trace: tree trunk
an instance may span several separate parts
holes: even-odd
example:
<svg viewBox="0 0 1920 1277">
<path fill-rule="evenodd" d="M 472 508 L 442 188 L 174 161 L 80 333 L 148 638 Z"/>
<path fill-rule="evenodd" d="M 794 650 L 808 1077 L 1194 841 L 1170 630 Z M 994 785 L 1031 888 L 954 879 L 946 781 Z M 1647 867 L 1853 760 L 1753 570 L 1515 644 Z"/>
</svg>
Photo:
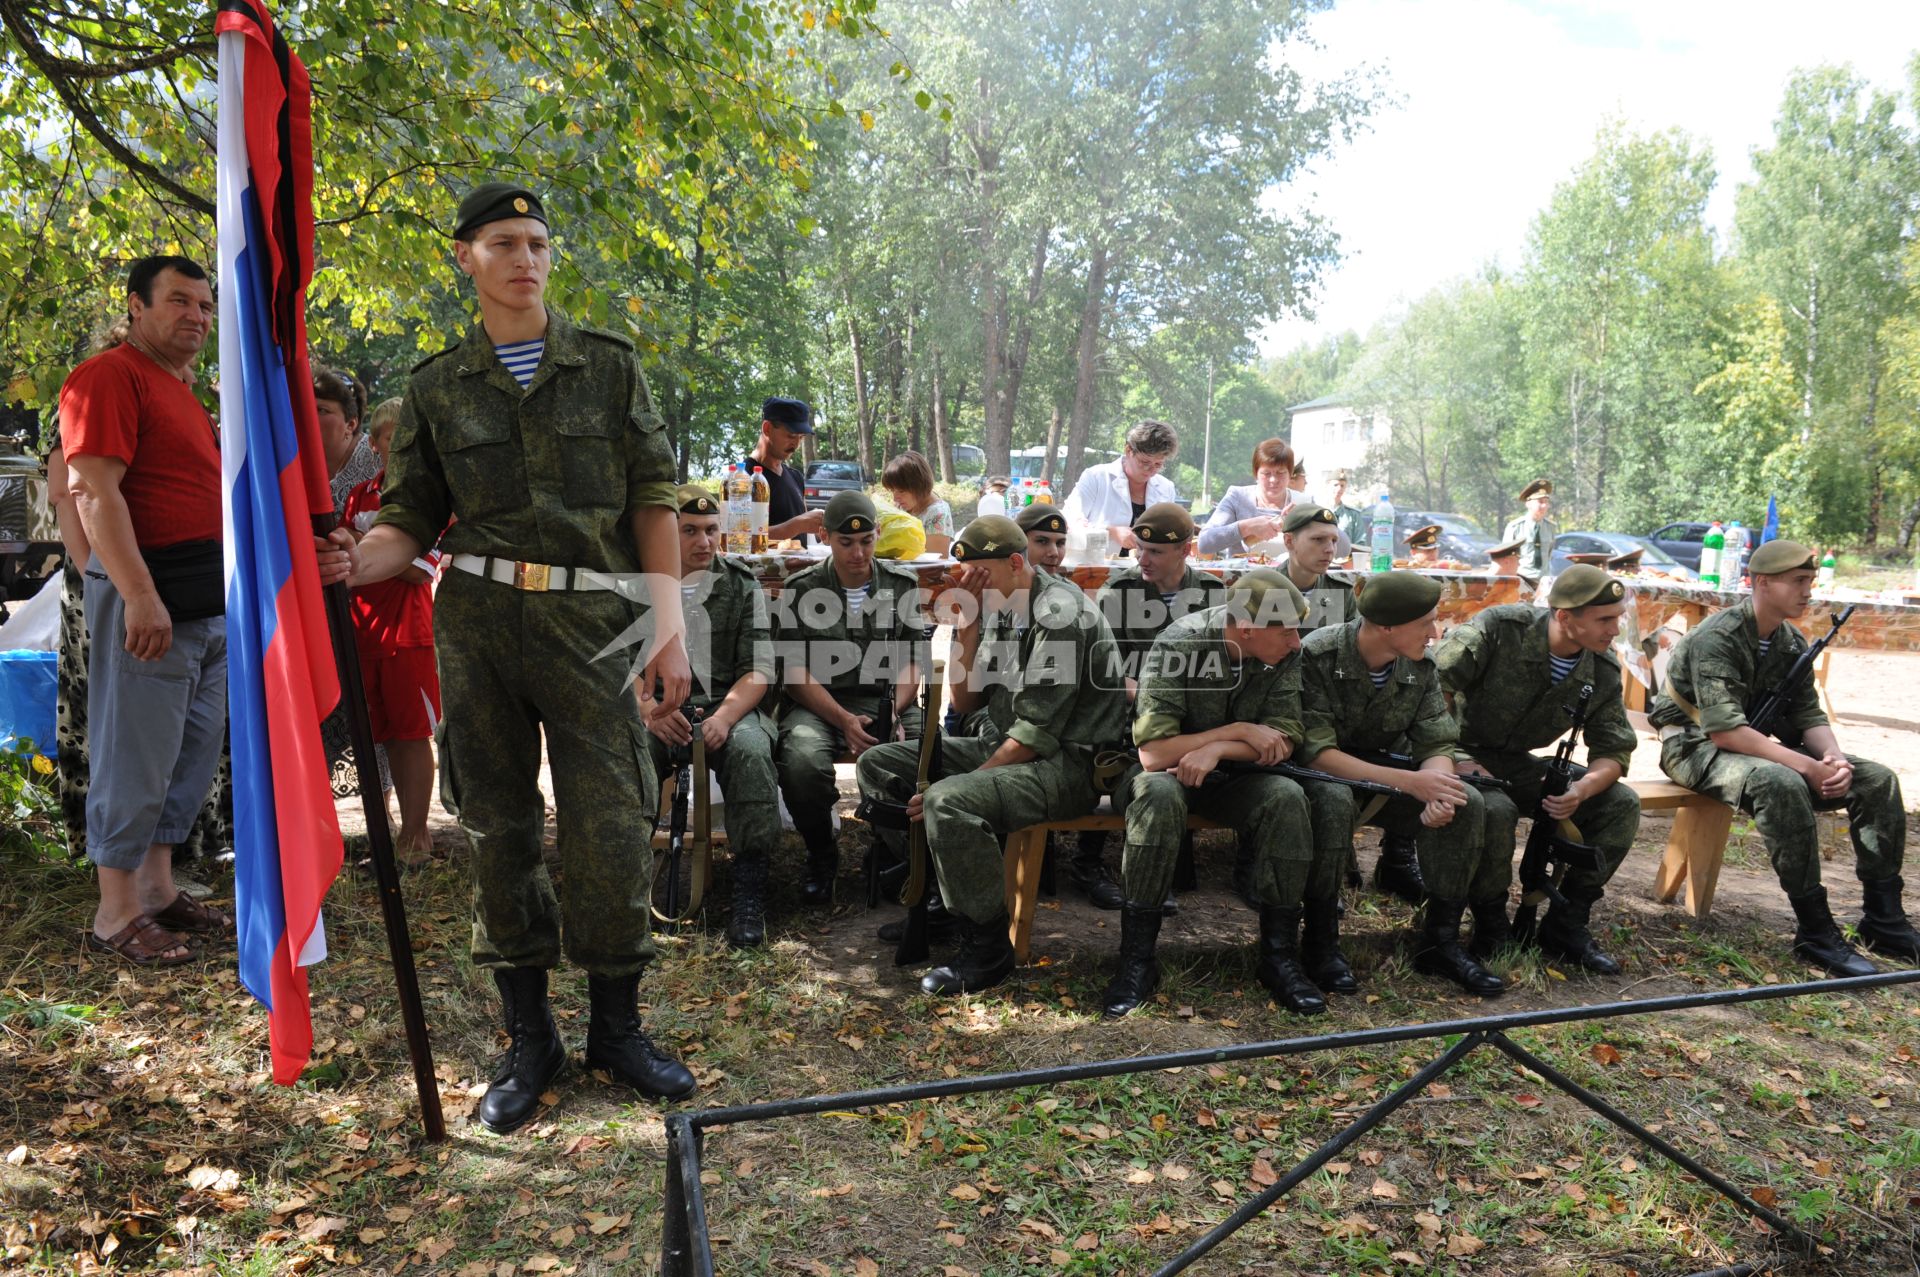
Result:
<svg viewBox="0 0 1920 1277">
<path fill-rule="evenodd" d="M 947 415 L 941 351 L 936 348 L 932 355 L 930 382 L 931 430 L 935 459 L 942 482 L 955 482 L 951 435 Z"/>
<path fill-rule="evenodd" d="M 696 227 L 694 260 L 688 288 L 688 322 L 683 349 L 683 358 L 678 418 L 673 433 L 676 443 L 676 463 L 678 480 L 683 483 L 688 481 L 690 472 L 692 424 L 695 410 L 695 367 L 700 344 L 702 284 L 705 274 L 706 252 L 698 226 Z"/>
<path fill-rule="evenodd" d="M 981 106 L 973 137 L 976 169 L 979 224 L 977 264 L 983 323 L 982 394 L 984 413 L 982 444 L 989 468 L 998 465 L 1003 471 L 1010 466 L 1011 422 L 1000 410 L 1003 402 L 999 394 L 1005 370 L 1009 299 L 998 261 L 998 191 L 999 155 L 992 136 L 992 83 L 983 75 L 977 85 Z"/>
<path fill-rule="evenodd" d="M 844 298 L 847 309 L 846 319 L 850 344 L 853 377 L 856 397 L 857 458 L 864 471 L 873 471 L 873 418 L 867 389 L 862 340 L 852 303 L 850 291 L 843 285 Z"/>
<path fill-rule="evenodd" d="M 1108 262 L 1105 246 L 1095 246 L 1090 260 L 1085 297 L 1079 323 L 1076 351 L 1077 376 L 1067 436 L 1066 490 L 1070 491 L 1080 472 L 1087 447 L 1097 396 L 1097 366 L 1100 350 L 1100 330 L 1103 322 Z"/>
<path fill-rule="evenodd" d="M 1029 272 L 1025 303 L 1010 350 L 1005 357 L 1005 385 L 1000 394 L 999 414 L 1011 442 L 1013 424 L 1017 419 L 1017 402 L 1030 349 L 1035 314 L 1042 296 L 1045 270 L 1051 235 L 1051 226 L 1041 228 L 1037 237 Z"/>
<path fill-rule="evenodd" d="M 1863 437 L 1866 447 L 1870 480 L 1869 503 L 1865 541 L 1869 552 L 1877 544 L 1885 497 L 1885 467 L 1882 462 L 1880 442 L 1877 435 L 1877 403 L 1881 363 L 1877 340 L 1868 342 L 1868 378 Z"/>
<path fill-rule="evenodd" d="M 1049 428 L 1046 439 L 1046 450 L 1043 458 L 1040 476 L 1042 480 L 1052 484 L 1056 460 L 1060 445 L 1065 415 L 1060 404 L 1056 400 L 1052 410 Z M 1064 492 L 1060 497 L 1064 502 Z"/>
</svg>

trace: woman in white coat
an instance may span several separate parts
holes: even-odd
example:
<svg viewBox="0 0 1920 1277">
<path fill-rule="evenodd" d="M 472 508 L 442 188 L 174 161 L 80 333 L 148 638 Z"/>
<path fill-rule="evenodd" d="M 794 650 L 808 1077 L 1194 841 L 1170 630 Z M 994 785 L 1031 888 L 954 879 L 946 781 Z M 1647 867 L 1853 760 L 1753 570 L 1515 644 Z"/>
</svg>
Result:
<svg viewBox="0 0 1920 1277">
<path fill-rule="evenodd" d="M 1126 556 L 1136 545 L 1131 527 L 1147 506 L 1176 500 L 1174 483 L 1161 473 L 1177 452 L 1178 438 L 1175 428 L 1163 422 L 1148 420 L 1129 429 L 1122 456 L 1116 461 L 1093 466 L 1083 471 L 1063 509 L 1070 528 L 1077 533 L 1097 529 L 1107 533 L 1106 557 Z"/>
</svg>

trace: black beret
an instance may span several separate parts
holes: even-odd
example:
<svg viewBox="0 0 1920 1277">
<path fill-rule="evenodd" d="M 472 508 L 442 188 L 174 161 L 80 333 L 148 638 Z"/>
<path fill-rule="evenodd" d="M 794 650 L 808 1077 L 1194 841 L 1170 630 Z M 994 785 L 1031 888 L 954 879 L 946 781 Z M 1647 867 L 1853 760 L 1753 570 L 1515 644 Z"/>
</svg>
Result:
<svg viewBox="0 0 1920 1277">
<path fill-rule="evenodd" d="M 460 201 L 453 238 L 465 239 L 482 226 L 495 221 L 528 216 L 548 226 L 547 218 L 538 196 L 525 187 L 505 182 L 488 182 L 474 188 Z"/>
</svg>

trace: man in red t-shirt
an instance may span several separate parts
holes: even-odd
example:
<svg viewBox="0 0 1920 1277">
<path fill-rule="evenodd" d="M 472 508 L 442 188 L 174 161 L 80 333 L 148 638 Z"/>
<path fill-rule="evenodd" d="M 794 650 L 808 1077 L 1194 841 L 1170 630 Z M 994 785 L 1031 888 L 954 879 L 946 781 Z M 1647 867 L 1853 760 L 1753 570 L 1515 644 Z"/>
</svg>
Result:
<svg viewBox="0 0 1920 1277">
<path fill-rule="evenodd" d="M 86 812 L 88 856 L 97 866 L 101 895 L 88 945 L 142 965 L 174 965 L 192 959 L 188 933 L 229 935 L 233 919 L 179 892 L 171 874 L 172 847 L 187 837 L 216 769 L 226 723 L 227 672 L 220 457 L 214 425 L 194 393 L 194 363 L 209 334 L 216 309 L 205 270 L 184 256 L 153 256 L 134 263 L 128 282 L 128 341 L 87 360 L 72 372 L 59 395 L 62 441 L 80 517 L 93 552 L 85 573 L 84 612 L 90 636 L 88 712 L 91 783 Z M 353 566 L 350 551 L 336 543 L 319 554 L 322 583 L 344 578 Z"/>
<path fill-rule="evenodd" d="M 433 631 L 433 589 L 442 557 L 437 546 L 425 552 L 396 577 L 354 589 L 352 599 L 357 644 L 374 738 L 386 748 L 400 809 L 402 826 L 396 840 L 396 854 L 403 863 L 420 864 L 433 854 L 426 823 L 436 771 L 431 741 L 441 710 Z M 386 459 L 403 400 L 395 398 L 376 406 L 369 418 L 369 442 L 384 469 L 356 487 L 347 496 L 343 518 L 358 537 L 370 530 L 379 508 Z"/>
</svg>

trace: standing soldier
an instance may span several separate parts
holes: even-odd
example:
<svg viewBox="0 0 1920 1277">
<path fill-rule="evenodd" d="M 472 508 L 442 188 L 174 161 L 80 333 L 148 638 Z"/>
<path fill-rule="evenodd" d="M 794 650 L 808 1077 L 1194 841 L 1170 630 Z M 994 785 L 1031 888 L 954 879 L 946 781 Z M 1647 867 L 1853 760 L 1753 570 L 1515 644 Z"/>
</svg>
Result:
<svg viewBox="0 0 1920 1277">
<path fill-rule="evenodd" d="M 1218 605 L 1175 621 L 1154 643 L 1140 678 L 1133 731 L 1144 770 L 1133 773 L 1128 794 L 1122 876 L 1125 892 L 1118 969 L 1105 994 L 1105 1015 L 1124 1016 L 1150 997 L 1160 978 L 1154 956 L 1163 910 L 1190 811 L 1231 827 L 1254 861 L 1249 890 L 1261 919 L 1257 978 L 1281 1006 L 1300 1015 L 1324 1012 L 1326 1001 L 1300 963 L 1301 909 L 1313 852 L 1307 800 L 1295 780 L 1275 774 L 1214 775 L 1221 763 L 1273 764 L 1285 761 L 1303 740 L 1299 684 L 1299 633 L 1308 609 L 1304 596 L 1275 569 L 1259 569 L 1240 577 Z M 1308 946 L 1325 938 L 1308 933 Z"/>
<path fill-rule="evenodd" d="M 781 791 L 808 853 L 802 900 L 809 907 L 829 907 L 839 859 L 832 829 L 832 810 L 837 797 L 833 759 L 843 751 L 857 756 L 881 741 L 882 703 L 892 698 L 891 722 L 904 728 L 903 739 L 919 737 L 921 712 L 915 703 L 918 678 L 917 648 L 924 643 L 926 627 L 917 605 L 918 578 L 912 571 L 874 558 L 878 514 L 871 500 L 862 492 L 838 492 L 825 507 L 824 526 L 830 557 L 789 577 L 776 604 L 777 634 L 787 702 L 781 710 L 776 761 Z"/>
<path fill-rule="evenodd" d="M 1839 977 L 1871 974 L 1877 969 L 1848 943 L 1833 920 L 1821 875 L 1816 809 L 1844 807 L 1865 901 L 1857 935 L 1868 948 L 1910 962 L 1920 961 L 1920 939 L 1905 914 L 1902 889 L 1906 813 L 1897 776 L 1883 765 L 1842 752 L 1810 678 L 1801 684 L 1774 731 L 1802 738 L 1793 747 L 1748 725 L 1749 706 L 1779 683 L 1809 643 L 1791 621 L 1805 614 L 1816 577 L 1816 556 L 1803 545 L 1778 539 L 1759 547 L 1749 563 L 1753 594 L 1707 618 L 1683 637 L 1672 653 L 1664 685 L 1648 716 L 1661 735 L 1661 768 L 1673 781 L 1749 813 L 1767 845 L 1772 864 L 1797 918 L 1793 953 Z"/>
<path fill-rule="evenodd" d="M 1582 685 L 1593 687 L 1584 727 L 1588 761 L 1566 792 L 1545 801 L 1549 817 L 1575 823 L 1581 841 L 1597 847 L 1603 862 L 1598 868 L 1570 867 L 1560 889 L 1567 902 L 1551 906 L 1537 932 L 1537 943 L 1546 953 L 1602 975 L 1619 974 L 1621 964 L 1600 950 L 1589 929 L 1590 912 L 1630 849 L 1641 815 L 1637 794 L 1622 782 L 1637 738 L 1625 715 L 1620 667 L 1610 652 L 1627 605 L 1625 586 L 1602 571 L 1581 564 L 1556 577 L 1546 610 L 1523 604 L 1490 607 L 1451 631 L 1433 657 L 1460 725 L 1461 746 L 1477 769 L 1509 783 L 1510 791 L 1485 795 L 1487 838 L 1490 849 L 1511 848 L 1518 816 L 1535 811 L 1547 766 L 1532 751 L 1552 744 L 1569 729 L 1569 708 Z M 1471 952 L 1484 962 L 1508 936 L 1507 879 L 1493 892 L 1490 877 L 1485 892 L 1468 901 L 1475 923 Z"/>
<path fill-rule="evenodd" d="M 1473 994 L 1494 995 L 1505 991 L 1505 983 L 1475 960 L 1458 939 L 1466 901 L 1492 894 L 1511 877 L 1512 846 L 1494 847 L 1485 842 L 1485 807 L 1478 793 L 1458 779 L 1452 756 L 1457 737 L 1435 666 L 1423 653 L 1436 632 L 1441 583 L 1406 571 L 1370 576 L 1358 594 L 1359 620 L 1313 632 L 1302 649 L 1302 692 L 1305 735 L 1298 761 L 1339 776 L 1390 786 L 1413 800 L 1391 800 L 1377 813 L 1383 829 L 1416 837 L 1421 872 L 1428 888 L 1422 944 L 1413 961 L 1416 969 L 1449 978 Z M 1337 915 L 1338 875 L 1347 860 L 1358 812 L 1353 789 L 1329 782 L 1305 782 L 1316 846 L 1305 904 L 1310 929 L 1318 916 Z M 1371 763 L 1355 755 L 1383 751 L 1408 754 L 1416 771 Z M 1352 989 L 1352 976 L 1307 966 L 1323 989 L 1334 979 Z M 1320 967 L 1347 966 L 1335 947 Z"/>
<path fill-rule="evenodd" d="M 1037 571 L 1057 576 L 1064 562 L 1069 530 L 1065 515 L 1060 507 L 1050 502 L 1036 502 L 1021 509 L 1014 521 L 1027 536 L 1030 565 Z"/>
<path fill-rule="evenodd" d="M 1549 571 L 1555 530 L 1549 519 L 1553 486 L 1549 479 L 1539 478 L 1525 486 L 1519 494 L 1527 512 L 1509 522 L 1503 533 L 1503 540 L 1521 542 L 1518 573 L 1530 582 L 1536 582 Z"/>
<path fill-rule="evenodd" d="M 718 553 L 721 537 L 719 504 L 707 489 L 689 484 L 677 489 L 681 601 L 687 613 L 688 649 L 693 658 L 693 687 L 683 708 L 663 709 L 644 688 L 639 696 L 654 776 L 662 779 L 672 771 L 669 748 L 692 743 L 692 712 L 701 713 L 701 740 L 722 789 L 731 858 L 731 912 L 726 934 L 733 948 L 757 947 L 765 943 L 764 904 L 771 855 L 780 838 L 773 757 L 773 726 L 762 705 L 773 680 L 772 647 L 765 597 L 754 574 L 744 564 Z"/>
<path fill-rule="evenodd" d="M 861 790 L 877 799 L 906 806 L 911 819 L 922 819 L 946 907 L 959 918 L 959 950 L 952 961 L 927 973 L 920 984 L 925 993 L 945 995 L 976 991 L 1001 983 L 1014 967 L 1003 889 L 1003 843 L 1009 833 L 1030 824 L 1084 815 L 1095 803 L 1093 755 L 1125 731 L 1126 699 L 1110 676 L 1116 658 L 1111 633 L 1090 600 L 1071 581 L 1035 572 L 1025 559 L 1025 537 L 1015 523 L 1001 516 L 984 516 L 970 523 L 953 545 L 959 563 L 956 588 L 972 596 L 973 608 L 955 625 L 948 672 L 955 706 L 965 715 L 985 702 L 991 712 L 985 735 L 947 740 L 943 747 L 943 775 L 922 796 L 915 793 L 918 746 L 907 743 L 877 745 L 862 755 L 857 770 Z"/>
<path fill-rule="evenodd" d="M 661 709 L 673 711 L 690 682 L 678 594 L 672 450 L 635 353 L 627 339 L 581 328 L 543 303 L 552 250 L 539 197 L 521 186 L 488 182 L 462 200 L 454 233 L 457 266 L 475 282 L 481 318 L 463 341 L 415 367 L 393 441 L 380 512 L 360 547 L 359 586 L 397 576 L 439 538 L 453 561 L 436 599 L 436 639 L 445 710 L 442 773 L 471 846 L 474 883 L 473 962 L 495 973 L 511 1047 L 476 1112 L 496 1132 L 528 1121 L 566 1056 L 547 1006 L 548 973 L 564 950 L 590 974 L 586 1063 L 651 1097 L 678 1098 L 695 1089 L 690 1071 L 658 1050 L 642 1030 L 635 1007 L 640 973 L 654 955 L 649 932 L 652 828 L 659 794 L 623 663 L 594 659 L 636 619 L 630 596 L 649 598 L 655 639 L 642 680 L 663 685 Z M 550 757 L 566 900 L 558 902 L 541 854 L 545 812 L 538 780 L 543 728 Z M 644 590 L 623 580 L 647 571 Z"/>
</svg>

